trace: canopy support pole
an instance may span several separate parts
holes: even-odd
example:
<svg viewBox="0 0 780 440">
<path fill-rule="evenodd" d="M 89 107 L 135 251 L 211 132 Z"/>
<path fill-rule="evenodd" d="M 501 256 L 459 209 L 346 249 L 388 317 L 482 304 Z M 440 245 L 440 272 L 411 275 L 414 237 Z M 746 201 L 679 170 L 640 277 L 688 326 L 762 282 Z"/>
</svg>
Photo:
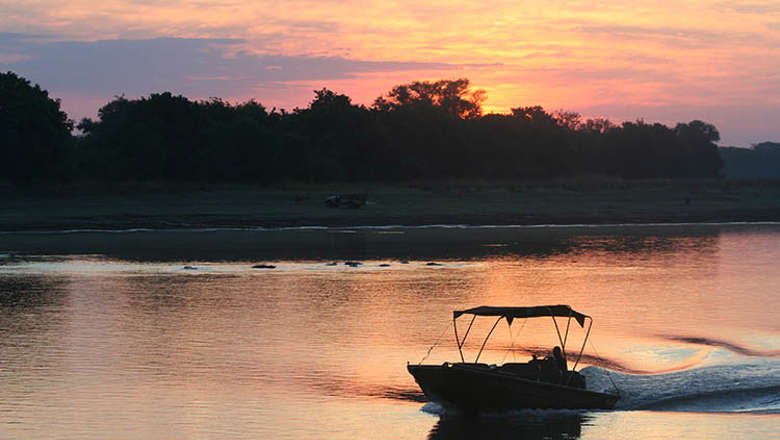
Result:
<svg viewBox="0 0 780 440">
<path fill-rule="evenodd" d="M 463 363 L 466 363 L 462 352 L 462 348 L 469 333 L 472 327 L 476 317 L 476 315 L 473 315 L 469 325 L 466 332 L 461 342 L 460 337 L 459 339 L 457 332 L 456 319 L 457 318 L 453 317 L 453 321 L 455 326 L 455 332 L 456 340 L 461 358 Z"/>
<path fill-rule="evenodd" d="M 473 315 L 469 325 L 465 334 L 464 335 L 463 339 L 459 343 L 459 349 L 460 349 L 465 345 L 465 341 L 471 329 L 477 315 Z"/>
<path fill-rule="evenodd" d="M 566 351 L 566 344 L 568 340 L 568 337 L 570 328 L 571 318 L 571 308 L 568 317 L 566 330 L 563 342 L 562 350 L 562 354 L 565 362 L 567 360 Z"/>
<path fill-rule="evenodd" d="M 552 316 L 552 320 L 553 320 L 559 341 L 563 347 L 565 345 L 561 336 L 561 335 L 555 316 Z"/>
<path fill-rule="evenodd" d="M 583 341 L 582 346 L 576 361 L 571 371 L 575 371 L 576 367 L 578 364 L 581 358 L 586 343 L 589 337 L 590 332 L 592 327 L 593 319 L 589 317 L 589 326 Z M 573 375 L 570 375 L 568 382 L 567 380 L 567 386 L 569 383 Z"/>
<path fill-rule="evenodd" d="M 458 346 L 460 357 L 463 363 L 465 363 L 465 360 L 463 356 L 462 349 L 461 351 L 460 339 L 458 335 L 457 326 L 457 319 L 454 314 L 453 316 L 454 334 L 456 338 L 456 345 Z"/>
<path fill-rule="evenodd" d="M 482 344 L 482 345 L 474 362 L 476 364 L 478 361 L 480 356 L 489 338 L 496 327 L 498 323 L 503 317 L 504 316 L 499 316 L 493 325 L 490 331 L 485 339 Z"/>
</svg>

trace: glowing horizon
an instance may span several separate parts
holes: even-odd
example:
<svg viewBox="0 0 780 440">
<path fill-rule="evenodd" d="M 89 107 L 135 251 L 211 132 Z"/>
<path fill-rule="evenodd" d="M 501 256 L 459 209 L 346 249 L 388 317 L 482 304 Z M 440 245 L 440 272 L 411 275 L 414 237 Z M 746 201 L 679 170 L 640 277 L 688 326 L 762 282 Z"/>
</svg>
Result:
<svg viewBox="0 0 780 440">
<path fill-rule="evenodd" d="M 485 112 L 506 112 L 512 107 L 532 105 L 576 111 L 587 117 L 607 117 L 616 122 L 641 118 L 664 123 L 702 119 L 713 123 L 720 129 L 724 145 L 742 145 L 780 138 L 780 6 L 771 1 L 729 2 L 690 1 L 684 4 L 663 0 L 631 7 L 616 1 L 493 2 L 488 6 L 445 1 L 426 2 L 288 1 L 283 3 L 228 0 L 173 0 L 160 6 L 149 0 L 71 1 L 65 6 L 51 0 L 41 0 L 31 5 L 19 0 L 0 0 L 0 70 L 14 70 L 62 99 L 64 108 L 75 118 L 91 115 L 115 95 L 137 96 L 168 90 L 198 99 L 218 96 L 235 102 L 254 98 L 268 107 L 294 108 L 308 105 L 314 90 L 324 87 L 349 95 L 357 103 L 367 105 L 394 85 L 419 80 L 469 78 L 474 87 L 486 90 Z"/>
</svg>

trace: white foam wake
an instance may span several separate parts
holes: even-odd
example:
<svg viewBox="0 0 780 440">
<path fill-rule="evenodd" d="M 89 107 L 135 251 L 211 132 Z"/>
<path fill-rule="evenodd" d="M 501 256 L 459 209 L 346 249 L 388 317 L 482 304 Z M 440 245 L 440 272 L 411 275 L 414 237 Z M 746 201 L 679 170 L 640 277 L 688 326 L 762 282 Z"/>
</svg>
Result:
<svg viewBox="0 0 780 440">
<path fill-rule="evenodd" d="M 608 373 L 618 388 L 621 397 L 617 405 L 617 409 L 652 409 L 682 411 L 725 412 L 748 412 L 771 413 L 780 412 L 780 361 L 773 359 L 767 359 L 743 364 L 731 364 L 710 366 L 656 375 L 634 375 L 607 371 L 598 367 L 587 367 L 582 370 L 582 374 L 586 376 L 589 390 L 614 393 L 615 389 L 609 379 Z"/>
</svg>

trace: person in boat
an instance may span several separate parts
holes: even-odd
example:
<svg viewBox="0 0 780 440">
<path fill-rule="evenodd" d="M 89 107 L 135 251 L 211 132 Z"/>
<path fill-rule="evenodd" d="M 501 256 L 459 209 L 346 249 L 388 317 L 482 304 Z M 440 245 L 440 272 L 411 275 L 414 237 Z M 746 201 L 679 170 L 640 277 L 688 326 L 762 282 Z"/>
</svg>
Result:
<svg viewBox="0 0 780 440">
<path fill-rule="evenodd" d="M 552 357 L 556 365 L 563 372 L 567 372 L 567 364 L 562 352 L 561 348 L 559 346 L 555 346 L 552 352 Z"/>
<path fill-rule="evenodd" d="M 553 380 L 568 385 L 579 388 L 586 388 L 585 378 L 581 375 L 573 371 L 569 371 L 566 359 L 563 352 L 559 346 L 555 346 L 552 352 L 552 356 L 547 357 L 545 360 L 547 365 L 549 365 L 548 374 L 552 376 Z"/>
<path fill-rule="evenodd" d="M 537 357 L 537 355 L 532 353 L 532 359 L 527 363 L 534 366 L 535 366 L 540 377 L 545 377 L 549 380 L 560 382 L 565 377 L 568 370 L 566 361 L 560 346 L 555 346 L 550 354 L 541 359 Z"/>
<path fill-rule="evenodd" d="M 568 370 L 566 361 L 560 346 L 555 346 L 550 354 L 541 359 L 536 356 L 536 354 L 532 354 L 532 358 L 528 363 L 531 365 L 535 366 L 538 372 L 538 377 L 543 380 L 560 383 L 567 377 Z"/>
<path fill-rule="evenodd" d="M 562 352 L 561 348 L 559 346 L 555 346 L 550 354 L 542 359 L 539 359 L 536 354 L 532 354 L 532 359 L 528 362 L 529 364 L 538 365 L 543 362 L 547 363 L 551 363 L 563 372 L 567 371 L 567 364 Z"/>
</svg>

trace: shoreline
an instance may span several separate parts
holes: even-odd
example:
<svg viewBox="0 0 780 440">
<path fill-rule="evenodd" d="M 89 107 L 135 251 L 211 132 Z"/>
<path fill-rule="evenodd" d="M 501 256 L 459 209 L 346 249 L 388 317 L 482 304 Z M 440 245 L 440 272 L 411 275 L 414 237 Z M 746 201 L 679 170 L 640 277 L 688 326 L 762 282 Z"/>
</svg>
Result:
<svg viewBox="0 0 780 440">
<path fill-rule="evenodd" d="M 713 217 L 700 216 L 666 217 L 651 216 L 644 218 L 591 217 L 547 218 L 525 217 L 513 222 L 509 219 L 496 219 L 505 221 L 469 222 L 462 216 L 455 218 L 443 218 L 426 222 L 393 222 L 396 218 L 382 223 L 378 217 L 375 222 L 350 223 L 343 221 L 332 221 L 327 224 L 298 219 L 278 220 L 271 222 L 254 222 L 245 218 L 226 219 L 210 222 L 178 222 L 174 220 L 152 221 L 140 219 L 129 222 L 115 222 L 102 219 L 86 222 L 38 225 L 34 224 L 16 225 L 10 228 L 5 225 L 0 225 L 0 235 L 103 233 L 172 232 L 265 231 L 310 230 L 375 230 L 428 229 L 439 228 L 444 229 L 531 228 L 582 228 L 692 226 L 765 225 L 780 224 L 780 211 L 741 214 L 735 213 L 727 216 Z"/>
<path fill-rule="evenodd" d="M 594 223 L 503 225 L 440 224 L 418 225 L 363 225 L 341 226 L 284 226 L 273 228 L 259 226 L 253 227 L 173 228 L 89 229 L 67 229 L 0 231 L 0 235 L 54 235 L 77 234 L 113 234 L 162 233 L 180 232 L 185 233 L 236 232 L 275 232 L 298 231 L 385 231 L 435 229 L 540 229 L 617 228 L 651 228 L 705 226 L 715 227 L 730 226 L 780 226 L 780 219 L 771 221 L 728 221 L 656 223 Z"/>
<path fill-rule="evenodd" d="M 422 227 L 432 225 L 505 226 L 593 226 L 614 225 L 731 223 L 738 222 L 780 222 L 780 184 L 718 184 L 711 182 L 663 182 L 617 185 L 611 182 L 603 185 L 583 183 L 545 184 L 520 186 L 507 184 L 446 184 L 405 187 L 357 185 L 328 186 L 303 186 L 283 188 L 227 187 L 188 190 L 133 192 L 115 194 L 101 193 L 57 192 L 35 195 L 15 193 L 0 194 L 0 233 L 96 230 L 112 231 L 149 229 L 154 230 L 237 229 Z M 368 203 L 357 209 L 327 207 L 325 200 L 333 194 L 366 194 Z"/>
</svg>

